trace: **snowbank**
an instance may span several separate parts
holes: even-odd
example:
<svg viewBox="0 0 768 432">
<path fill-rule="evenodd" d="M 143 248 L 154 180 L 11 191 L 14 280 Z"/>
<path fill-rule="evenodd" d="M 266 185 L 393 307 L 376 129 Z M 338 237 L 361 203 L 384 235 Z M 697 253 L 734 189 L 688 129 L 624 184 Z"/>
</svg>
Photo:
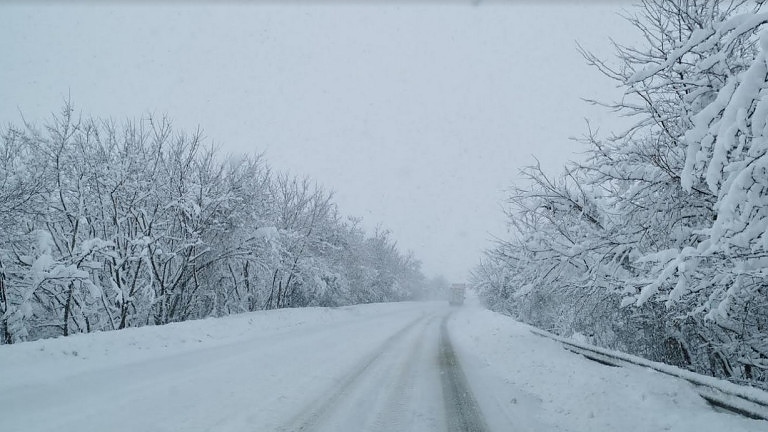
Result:
<svg viewBox="0 0 768 432">
<path fill-rule="evenodd" d="M 641 367 L 609 367 L 564 350 L 558 342 L 531 334 L 530 327 L 501 315 L 470 305 L 456 312 L 449 324 L 450 333 L 479 402 L 487 410 L 486 415 L 494 430 L 512 430 L 535 431 L 689 431 L 693 432 L 714 431 L 751 431 L 768 430 L 768 422 L 750 419 L 714 411 L 687 382 Z"/>
<path fill-rule="evenodd" d="M 162 326 L 153 326 L 70 336 L 9 345 L 0 345 L 0 389 L 47 381 L 97 369 L 103 369 L 140 362 L 144 360 L 180 355 L 186 352 L 218 348 L 268 336 L 274 337 L 282 333 L 307 331 L 317 327 L 359 320 L 421 307 L 419 303 L 384 303 L 334 308 L 309 308 L 262 311 L 224 317 L 174 323 Z"/>
</svg>

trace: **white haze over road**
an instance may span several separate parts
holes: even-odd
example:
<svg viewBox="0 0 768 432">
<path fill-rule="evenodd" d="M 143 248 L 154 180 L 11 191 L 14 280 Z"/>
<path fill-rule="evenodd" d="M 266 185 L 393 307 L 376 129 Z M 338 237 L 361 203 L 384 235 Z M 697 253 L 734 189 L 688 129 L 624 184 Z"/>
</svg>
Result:
<svg viewBox="0 0 768 432">
<path fill-rule="evenodd" d="M 584 134 L 586 116 L 610 130 L 605 113 L 580 101 L 581 97 L 616 99 L 614 85 L 584 63 L 576 48 L 576 41 L 608 57 L 610 51 L 608 38 L 631 39 L 627 25 L 616 13 L 624 4 L 619 2 L 486 5 L 459 4 L 369 5 L 330 2 L 315 7 L 202 3 L 181 7 L 174 3 L 99 6 L 89 2 L 72 6 L 5 4 L 0 7 L 0 121 L 20 123 L 20 111 L 27 120 L 47 119 L 69 94 L 81 112 L 118 119 L 133 118 L 150 112 L 170 115 L 178 128 L 193 129 L 199 125 L 226 153 L 262 152 L 275 168 L 309 176 L 336 192 L 336 199 L 345 214 L 362 217 L 369 231 L 381 224 L 392 230 L 401 247 L 414 250 L 428 275 L 442 274 L 453 280 L 464 280 L 491 238 L 505 233 L 502 209 L 505 189 L 518 179 L 517 170 L 539 158 L 549 172 L 555 172 L 581 148 L 568 138 Z"/>
</svg>

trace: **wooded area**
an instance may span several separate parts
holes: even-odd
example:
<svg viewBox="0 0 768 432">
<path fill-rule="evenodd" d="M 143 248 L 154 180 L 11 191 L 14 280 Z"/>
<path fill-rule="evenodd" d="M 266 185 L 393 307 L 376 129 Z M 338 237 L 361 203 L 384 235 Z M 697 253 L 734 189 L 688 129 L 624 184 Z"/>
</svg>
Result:
<svg viewBox="0 0 768 432">
<path fill-rule="evenodd" d="M 326 306 L 411 299 L 424 284 L 419 262 L 410 254 L 401 254 L 386 229 L 367 236 L 358 219 L 342 217 L 329 192 L 308 179 L 273 172 L 260 156 L 225 157 L 205 143 L 199 130 L 192 133 L 176 132 L 167 118 L 149 117 L 120 124 L 110 120 L 80 117 L 69 103 L 43 127 L 30 123 L 3 129 L 0 151 L 0 344 L 78 333 L 167 323 L 255 310 L 308 306 Z"/>
<path fill-rule="evenodd" d="M 474 271 L 474 282 L 490 306 L 539 327 L 567 336 L 578 332 L 597 344 L 737 382 L 768 388 L 768 63 L 767 14 L 762 2 L 682 0 L 678 1 L 648 0 L 629 12 L 627 18 L 642 35 L 642 46 L 616 46 L 616 58 L 605 60 L 583 51 L 587 61 L 626 90 L 623 100 L 606 106 L 618 115 L 633 118 L 633 126 L 623 133 L 606 137 L 591 129 L 584 140 L 588 149 L 585 161 L 568 165 L 562 175 L 552 178 L 535 165 L 523 171 L 529 183 L 512 190 L 507 207 L 510 235 L 488 251 L 483 263 Z"/>
</svg>

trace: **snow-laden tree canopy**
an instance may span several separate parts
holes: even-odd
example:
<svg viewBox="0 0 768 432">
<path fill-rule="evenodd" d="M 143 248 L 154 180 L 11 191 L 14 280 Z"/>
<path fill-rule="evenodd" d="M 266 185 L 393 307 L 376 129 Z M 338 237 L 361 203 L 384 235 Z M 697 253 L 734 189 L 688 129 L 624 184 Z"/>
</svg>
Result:
<svg viewBox="0 0 768 432">
<path fill-rule="evenodd" d="M 200 130 L 190 134 L 174 131 L 169 119 L 151 117 L 121 124 L 95 118 L 78 118 L 69 104 L 45 126 L 27 125 L 3 129 L 0 141 L 0 344 L 45 337 L 157 324 L 264 309 L 404 300 L 417 295 L 423 278 L 418 260 L 401 252 L 385 229 L 368 236 L 360 227 L 358 220 L 341 217 L 330 193 L 309 180 L 275 173 L 258 155 L 226 158 L 204 144 Z"/>
<path fill-rule="evenodd" d="M 514 189 L 510 198 L 509 214 L 512 238 L 501 242 L 488 256 L 475 275 L 488 300 L 525 320 L 566 333 L 576 331 L 592 335 L 595 341 L 707 373 L 765 385 L 768 375 L 768 135 L 768 17 L 762 3 L 691 0 L 667 1 L 648 0 L 626 16 L 644 37 L 645 45 L 634 47 L 617 46 L 617 58 L 604 61 L 584 51 L 586 60 L 625 89 L 625 98 L 607 107 L 636 121 L 626 132 L 606 138 L 590 131 L 585 140 L 589 155 L 583 163 L 570 165 L 562 177 L 550 179 L 536 166 L 525 171 L 530 184 Z"/>
</svg>

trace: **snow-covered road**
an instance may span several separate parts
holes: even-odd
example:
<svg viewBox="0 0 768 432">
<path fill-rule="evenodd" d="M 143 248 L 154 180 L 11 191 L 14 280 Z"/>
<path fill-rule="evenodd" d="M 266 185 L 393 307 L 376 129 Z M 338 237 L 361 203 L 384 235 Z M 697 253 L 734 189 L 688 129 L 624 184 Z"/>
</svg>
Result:
<svg viewBox="0 0 768 432">
<path fill-rule="evenodd" d="M 308 402 L 302 401 L 298 404 L 297 414 L 277 430 L 288 431 L 309 430 L 318 431 L 351 431 L 364 430 L 393 432 L 407 430 L 432 431 L 456 430 L 458 426 L 467 423 L 474 425 L 478 418 L 461 415 L 466 412 L 473 413 L 474 406 L 455 396 L 466 393 L 466 388 L 451 389 L 445 405 L 441 397 L 441 376 L 460 377 L 461 370 L 451 367 L 449 362 L 437 363 L 443 356 L 437 355 L 446 351 L 439 333 L 439 325 L 446 311 L 437 309 L 430 311 L 407 323 L 386 339 L 371 352 L 357 358 L 352 368 L 345 368 L 344 375 L 335 375 L 330 382 L 325 379 L 329 375 L 324 375 L 321 383 L 315 387 L 319 396 Z M 452 378 L 449 382 L 462 382 Z"/>
<path fill-rule="evenodd" d="M 353 431 L 658 431 L 768 431 L 768 423 L 715 412 L 684 382 L 639 368 L 608 368 L 563 350 L 557 343 L 532 335 L 524 325 L 473 306 L 453 309 L 443 302 L 368 305 L 333 309 L 282 310 L 100 334 L 83 335 L 0 347 L 0 429 L 4 431 Z"/>
</svg>

